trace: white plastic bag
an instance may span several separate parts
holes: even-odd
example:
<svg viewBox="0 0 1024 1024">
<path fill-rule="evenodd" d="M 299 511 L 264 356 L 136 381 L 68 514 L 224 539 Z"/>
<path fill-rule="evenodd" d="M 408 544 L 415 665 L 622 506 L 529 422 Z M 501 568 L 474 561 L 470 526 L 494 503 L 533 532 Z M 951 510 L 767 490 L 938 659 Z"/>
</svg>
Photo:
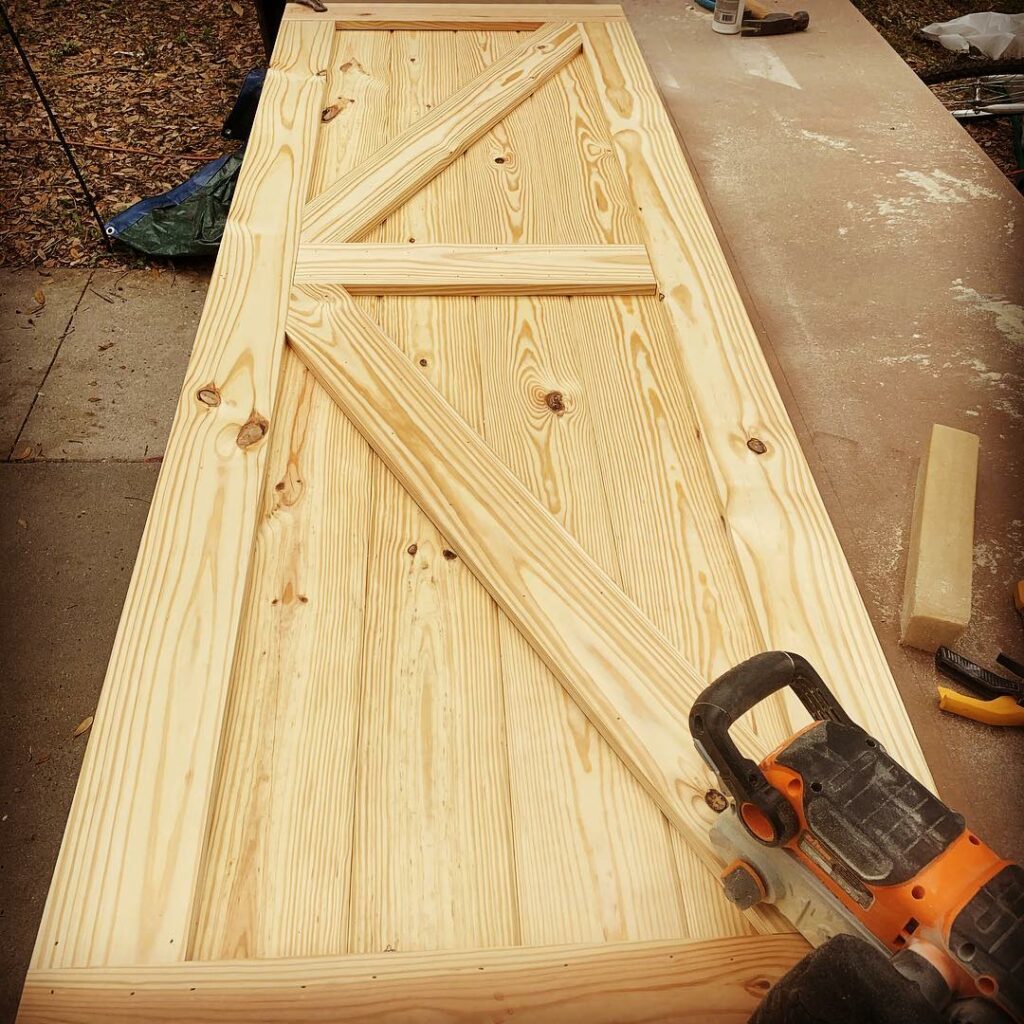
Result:
<svg viewBox="0 0 1024 1024">
<path fill-rule="evenodd" d="M 947 49 L 959 52 L 968 52 L 972 47 L 993 59 L 1004 59 L 1024 57 L 1024 14 L 1006 14 L 991 12 L 984 12 L 966 15 L 943 23 L 930 24 L 921 30 L 924 36 L 936 40 Z"/>
</svg>

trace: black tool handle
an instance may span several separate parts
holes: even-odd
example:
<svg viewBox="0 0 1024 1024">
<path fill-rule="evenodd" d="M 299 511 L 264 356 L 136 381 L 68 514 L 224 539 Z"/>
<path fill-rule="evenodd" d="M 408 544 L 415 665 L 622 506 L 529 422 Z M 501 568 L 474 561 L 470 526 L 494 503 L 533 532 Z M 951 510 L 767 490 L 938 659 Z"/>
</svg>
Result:
<svg viewBox="0 0 1024 1024">
<path fill-rule="evenodd" d="M 720 676 L 703 691 L 692 707 L 689 720 L 692 734 L 698 749 L 739 805 L 752 804 L 771 822 L 773 837 L 756 836 L 764 845 L 777 846 L 791 838 L 797 827 L 796 815 L 789 803 L 768 781 L 757 764 L 741 753 L 729 733 L 729 729 L 741 716 L 778 691 L 791 687 L 813 719 L 820 721 L 833 721 L 856 727 L 822 679 L 806 659 L 794 653 L 775 651 L 756 655 Z"/>
<path fill-rule="evenodd" d="M 935 666 L 938 672 L 943 675 L 989 697 L 1007 695 L 1019 700 L 1024 699 L 1024 689 L 1022 685 L 988 670 L 948 647 L 940 646 L 935 653 Z"/>
</svg>

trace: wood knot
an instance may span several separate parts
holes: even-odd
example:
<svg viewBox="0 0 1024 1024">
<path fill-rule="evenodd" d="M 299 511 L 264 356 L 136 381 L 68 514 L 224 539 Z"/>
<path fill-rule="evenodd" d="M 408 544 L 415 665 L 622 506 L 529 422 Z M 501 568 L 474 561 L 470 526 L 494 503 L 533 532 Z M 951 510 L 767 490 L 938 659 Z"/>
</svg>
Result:
<svg viewBox="0 0 1024 1024">
<path fill-rule="evenodd" d="M 415 542 L 407 547 L 407 553 L 411 556 L 415 556 L 418 550 L 418 546 Z"/>
<path fill-rule="evenodd" d="M 442 552 L 444 558 L 449 561 L 457 559 L 456 553 L 450 549 L 445 548 Z"/>
<path fill-rule="evenodd" d="M 256 444 L 264 438 L 269 428 L 269 423 L 266 418 L 254 410 L 248 420 L 241 428 L 236 438 L 236 442 L 240 448 L 246 449 Z"/>
<path fill-rule="evenodd" d="M 704 799 L 708 806 L 716 813 L 723 813 L 728 807 L 728 799 L 723 793 L 716 789 L 709 789 L 706 793 Z"/>
<path fill-rule="evenodd" d="M 348 106 L 355 102 L 352 98 L 340 97 L 338 101 L 323 109 L 321 116 L 321 122 L 326 123 L 331 121 Z"/>
<path fill-rule="evenodd" d="M 196 396 L 200 402 L 210 407 L 218 407 L 221 403 L 221 396 L 219 390 L 216 385 L 211 383 L 199 389 Z"/>
<path fill-rule="evenodd" d="M 746 443 L 748 449 L 758 455 L 766 454 L 767 450 L 767 446 L 758 438 L 750 438 Z"/>
<path fill-rule="evenodd" d="M 547 407 L 554 413 L 559 416 L 563 415 L 566 409 L 563 393 L 556 390 L 552 390 L 545 394 L 544 401 Z"/>
</svg>

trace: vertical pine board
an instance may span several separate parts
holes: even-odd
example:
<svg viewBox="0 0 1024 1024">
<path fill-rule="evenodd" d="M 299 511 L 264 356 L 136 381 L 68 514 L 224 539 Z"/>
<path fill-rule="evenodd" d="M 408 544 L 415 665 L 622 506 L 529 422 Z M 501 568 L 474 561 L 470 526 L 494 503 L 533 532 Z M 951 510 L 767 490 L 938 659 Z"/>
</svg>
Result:
<svg viewBox="0 0 1024 1024">
<path fill-rule="evenodd" d="M 573 301 L 580 359 L 590 400 L 606 414 L 594 418 L 622 569 L 622 587 L 709 681 L 765 646 L 722 517 L 682 367 L 656 297 L 582 297 Z M 767 754 L 793 731 L 779 697 L 765 702 L 746 721 L 762 741 L 756 754 Z"/>
<path fill-rule="evenodd" d="M 327 118 L 320 131 L 310 190 L 310 195 L 315 197 L 325 190 L 331 183 L 369 158 L 386 143 L 390 135 L 390 74 L 392 33 L 384 31 L 336 32 L 323 103 L 321 116 Z"/>
<path fill-rule="evenodd" d="M 628 25 L 621 23 L 583 26 L 585 49 L 617 153 L 629 183 L 693 397 L 726 521 L 756 615 L 770 647 L 795 650 L 814 663 L 850 713 L 925 784 L 931 784 L 929 771 L 851 573 L 810 472 L 669 119 Z M 755 438 L 765 450 L 747 444 Z"/>
<path fill-rule="evenodd" d="M 280 430 L 275 434 L 245 614 L 245 631 L 234 669 L 216 803 L 191 955 L 199 959 L 325 955 L 347 951 L 357 743 L 362 681 L 360 660 L 367 572 L 371 462 L 376 460 L 363 440 L 292 353 L 287 352 L 276 416 Z M 337 176 L 371 154 L 387 140 L 389 32 L 333 33 L 324 96 L 315 116 L 320 128 L 309 193 L 313 196 Z M 342 108 L 337 116 L 321 123 L 321 112 L 336 103 Z"/>
<path fill-rule="evenodd" d="M 643 790 L 512 624 L 503 615 L 501 632 L 516 838 L 517 873 L 524 942 L 610 941 L 686 934 L 664 819 Z M 592 409 L 584 399 L 571 344 L 578 339 L 571 327 L 572 304 L 564 299 L 520 300 L 489 299 L 478 302 L 478 318 L 487 412 L 485 437 L 498 455 L 612 576 L 619 568 L 591 421 Z M 552 411 L 545 398 L 558 389 L 563 412 Z"/>
<path fill-rule="evenodd" d="M 368 596 L 371 609 L 364 631 L 364 690 L 350 944 L 353 951 L 486 947 L 518 942 L 497 612 L 490 598 L 459 560 L 447 556 L 447 544 L 386 469 L 378 462 L 373 472 L 374 490 Z M 471 335 L 460 327 L 471 299 L 425 297 L 361 302 L 470 422 L 480 422 L 479 368 Z M 472 78 L 475 71 L 453 60 L 452 33 L 402 32 L 391 37 L 391 133 L 398 132 Z M 462 182 L 462 160 L 445 170 L 446 183 L 439 192 L 418 194 L 371 234 L 372 240 L 412 243 L 442 229 Z"/>
<path fill-rule="evenodd" d="M 364 609 L 371 453 L 364 441 L 290 351 L 286 357 L 274 436 L 238 657 L 235 661 L 218 788 L 191 959 L 216 959 L 327 955 L 346 951 L 355 785 L 355 756 L 361 676 L 359 659 Z"/>
<path fill-rule="evenodd" d="M 695 429 L 684 377 L 656 305 L 624 299 L 543 300 L 479 300 L 479 336 L 486 363 L 487 438 L 518 475 L 708 677 L 762 648 L 708 475 L 707 459 Z M 503 643 L 524 938 L 535 928 L 537 941 L 686 934 L 731 936 L 750 929 L 721 896 L 717 885 L 651 806 L 632 806 L 632 777 L 619 778 L 622 765 L 599 738 L 592 739 L 571 699 L 537 688 L 546 673 L 506 620 Z M 503 122 L 489 137 L 489 154 L 476 147 L 465 158 L 480 167 L 467 194 L 475 228 L 500 241 L 534 241 L 554 231 L 561 242 L 620 243 L 636 240 L 638 228 L 587 66 L 578 59 Z M 766 732 L 765 751 L 781 739 L 783 727 L 777 706 L 750 723 Z M 558 806 L 573 808 L 570 826 L 560 835 L 552 827 Z M 553 414 L 542 398 L 557 391 L 567 411 Z M 590 878 L 598 881 L 587 899 L 573 899 Z M 558 444 L 581 433 L 587 439 L 559 452 Z M 676 870 L 662 858 L 666 844 L 675 849 Z M 552 762 L 564 752 L 575 771 Z M 528 663 L 518 687 L 516 670 L 524 656 Z M 513 394 L 501 394 L 501 380 L 512 381 Z M 675 897 L 681 896 L 685 923 L 678 918 Z M 556 914 L 571 898 L 573 911 Z"/>
<path fill-rule="evenodd" d="M 683 934 L 684 929 L 664 821 L 657 809 L 504 614 L 500 624 L 515 830 L 517 882 L 524 943 L 651 938 Z M 615 547 L 588 407 L 582 399 L 573 335 L 566 317 L 566 299 L 480 299 L 476 303 L 476 336 L 482 363 L 486 439 L 523 482 L 610 573 L 617 574 Z M 461 199 L 467 214 L 452 226 L 465 234 L 505 242 L 557 241 L 587 243 L 636 240 L 628 219 L 604 228 L 590 224 L 593 193 L 603 196 L 599 207 L 614 221 L 616 204 L 607 200 L 611 185 L 592 169 L 594 149 L 585 114 L 576 119 L 564 116 L 560 99 L 576 61 L 502 122 L 464 158 L 466 187 Z M 462 34 L 457 38 L 461 63 L 483 66 L 500 54 L 503 39 L 492 33 Z M 559 162 L 549 162 L 543 152 L 559 153 Z"/>
<path fill-rule="evenodd" d="M 266 431 L 273 423 L 290 275 L 317 131 L 325 65 L 333 35 L 330 26 L 293 25 L 281 32 L 225 233 L 125 605 L 81 775 L 38 936 L 32 966 L 45 967 L 166 962 L 184 958 L 213 789 L 215 765 L 266 460 Z"/>
</svg>

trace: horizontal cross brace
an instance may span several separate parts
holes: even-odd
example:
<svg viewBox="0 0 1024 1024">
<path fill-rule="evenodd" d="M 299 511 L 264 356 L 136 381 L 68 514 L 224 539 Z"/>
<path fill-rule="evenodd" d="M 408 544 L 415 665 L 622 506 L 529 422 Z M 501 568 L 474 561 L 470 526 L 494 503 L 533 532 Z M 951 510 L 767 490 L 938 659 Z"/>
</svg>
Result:
<svg viewBox="0 0 1024 1024">
<path fill-rule="evenodd" d="M 294 277 L 299 284 L 339 284 L 356 294 L 443 295 L 583 295 L 654 294 L 657 286 L 644 246 L 610 245 L 605 246 L 545 245 L 324 244 L 300 247 Z"/>
</svg>

